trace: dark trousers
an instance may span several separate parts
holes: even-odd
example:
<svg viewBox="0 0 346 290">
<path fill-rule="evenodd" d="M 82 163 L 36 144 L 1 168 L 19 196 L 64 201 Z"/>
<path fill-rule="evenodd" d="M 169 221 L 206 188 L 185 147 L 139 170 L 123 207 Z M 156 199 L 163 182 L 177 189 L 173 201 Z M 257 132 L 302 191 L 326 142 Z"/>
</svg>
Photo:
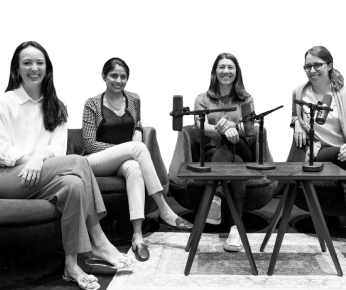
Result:
<svg viewBox="0 0 346 290">
<path fill-rule="evenodd" d="M 316 158 L 315 159 L 316 162 L 331 162 L 343 169 L 346 170 L 346 161 L 344 162 L 339 161 L 338 159 L 338 155 L 340 151 L 340 147 L 324 147 L 322 146 L 318 153 Z"/>
<path fill-rule="evenodd" d="M 246 138 L 240 138 L 238 144 L 233 144 L 228 141 L 226 137 L 222 135 L 219 146 L 206 149 L 205 157 L 206 161 L 217 162 L 256 162 L 256 137 Z M 243 209 L 243 205 L 246 193 L 246 186 L 244 181 L 232 181 L 232 190 L 235 196 L 236 201 L 241 215 Z M 227 215 L 230 225 L 232 226 L 235 224 L 228 206 L 226 202 L 222 202 L 221 211 Z M 218 187 L 215 194 L 221 197 L 223 196 L 223 191 L 221 186 Z"/>
</svg>

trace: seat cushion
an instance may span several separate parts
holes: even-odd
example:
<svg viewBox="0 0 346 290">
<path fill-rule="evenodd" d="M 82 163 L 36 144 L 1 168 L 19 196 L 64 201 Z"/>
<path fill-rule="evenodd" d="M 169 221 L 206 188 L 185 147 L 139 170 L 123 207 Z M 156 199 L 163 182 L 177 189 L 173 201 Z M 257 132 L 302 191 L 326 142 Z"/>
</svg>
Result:
<svg viewBox="0 0 346 290">
<path fill-rule="evenodd" d="M 96 177 L 97 182 L 99 187 L 102 194 L 118 193 L 122 193 L 126 194 L 126 185 L 125 180 L 123 177 L 113 176 L 109 176 L 105 177 Z"/>
</svg>

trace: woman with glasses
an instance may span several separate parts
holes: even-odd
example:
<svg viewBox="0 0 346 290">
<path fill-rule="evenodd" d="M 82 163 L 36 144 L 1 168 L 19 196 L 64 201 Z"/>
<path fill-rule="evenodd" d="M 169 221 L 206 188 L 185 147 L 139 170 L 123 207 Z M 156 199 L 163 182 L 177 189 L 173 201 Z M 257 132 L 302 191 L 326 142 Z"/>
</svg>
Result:
<svg viewBox="0 0 346 290">
<path fill-rule="evenodd" d="M 309 103 L 316 104 L 321 101 L 326 94 L 332 96 L 331 109 L 334 109 L 329 112 L 323 125 L 316 123 L 314 125 L 314 161 L 319 162 L 329 161 L 346 170 L 346 131 L 346 91 L 344 87 L 344 79 L 340 73 L 333 66 L 333 58 L 330 52 L 324 46 L 316 46 L 306 51 L 304 69 L 308 78 L 308 82 L 296 88 L 293 93 L 293 100 L 297 99 Z M 307 138 L 309 130 L 310 118 L 310 108 L 293 103 L 292 108 L 292 114 L 291 127 L 294 128 L 294 139 L 296 146 L 303 149 L 306 153 L 305 161 L 309 161 L 310 146 L 306 146 L 308 142 Z"/>
<path fill-rule="evenodd" d="M 241 104 L 245 103 L 249 103 L 252 111 L 254 111 L 254 100 L 247 92 L 244 86 L 240 67 L 235 56 L 229 53 L 220 53 L 214 62 L 211 72 L 211 79 L 208 91 L 197 96 L 195 100 L 195 110 L 215 109 L 237 107 L 237 111 L 211 113 L 205 116 L 205 135 L 212 138 L 210 144 L 206 144 L 205 153 L 205 160 L 215 162 L 247 162 L 256 161 L 256 137 L 246 137 L 241 121 Z M 240 251 L 243 247 L 238 231 L 227 206 L 223 208 L 228 212 L 229 220 L 231 227 L 228 239 L 225 242 L 224 249 L 230 251 Z M 212 224 L 216 225 L 221 223 L 221 206 L 222 188 L 219 186 L 214 197 L 206 222 Z M 241 181 L 232 181 L 232 186 L 240 212 L 242 211 L 246 190 L 245 182 Z M 196 125 L 200 126 L 199 118 L 196 118 Z"/>
</svg>

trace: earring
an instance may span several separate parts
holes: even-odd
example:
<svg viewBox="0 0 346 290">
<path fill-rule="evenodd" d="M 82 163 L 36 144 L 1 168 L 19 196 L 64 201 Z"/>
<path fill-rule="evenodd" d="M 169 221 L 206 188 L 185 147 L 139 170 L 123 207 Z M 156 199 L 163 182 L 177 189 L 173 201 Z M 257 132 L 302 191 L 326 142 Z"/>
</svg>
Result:
<svg viewBox="0 0 346 290">
<path fill-rule="evenodd" d="M 18 72 L 17 74 L 19 79 L 21 76 Z"/>
</svg>

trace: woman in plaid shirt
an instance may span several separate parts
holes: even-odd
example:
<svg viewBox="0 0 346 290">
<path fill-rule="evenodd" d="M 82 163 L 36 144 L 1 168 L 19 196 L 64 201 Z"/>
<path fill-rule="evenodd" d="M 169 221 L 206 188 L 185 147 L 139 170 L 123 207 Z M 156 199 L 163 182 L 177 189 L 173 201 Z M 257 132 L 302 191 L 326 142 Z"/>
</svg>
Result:
<svg viewBox="0 0 346 290">
<path fill-rule="evenodd" d="M 146 146 L 142 141 L 142 128 L 140 116 L 140 99 L 137 94 L 124 90 L 129 77 L 130 71 L 126 63 L 118 58 L 111 58 L 105 64 L 102 71 L 102 77 L 106 84 L 106 91 L 98 96 L 88 99 L 85 104 L 83 118 L 83 134 L 85 147 L 84 152 L 88 159 L 95 176 L 103 176 L 116 175 L 126 177 L 126 187 L 129 201 L 130 217 L 133 224 L 134 233 L 132 243 L 132 249 L 137 259 L 141 261 L 149 260 L 149 252 L 143 240 L 141 228 L 144 215 L 145 186 L 149 195 L 153 197 L 159 208 L 161 218 L 172 227 L 185 230 L 192 228 L 192 224 L 175 214 L 167 204 L 161 192 L 163 189 L 157 175 L 149 152 Z"/>
</svg>

